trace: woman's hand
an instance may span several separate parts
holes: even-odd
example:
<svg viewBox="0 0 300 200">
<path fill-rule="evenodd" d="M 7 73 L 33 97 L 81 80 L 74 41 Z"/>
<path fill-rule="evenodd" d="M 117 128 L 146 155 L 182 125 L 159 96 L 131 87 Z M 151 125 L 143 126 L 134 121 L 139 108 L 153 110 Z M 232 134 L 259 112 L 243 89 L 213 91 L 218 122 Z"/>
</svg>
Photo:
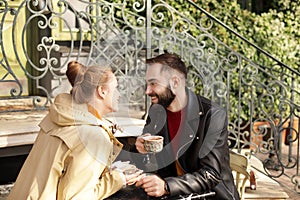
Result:
<svg viewBox="0 0 300 200">
<path fill-rule="evenodd" d="M 156 175 L 148 175 L 140 178 L 141 179 L 137 181 L 136 184 L 137 187 L 141 186 L 147 194 L 147 195 L 151 196 L 160 197 L 168 193 L 165 190 L 165 181 Z"/>
<path fill-rule="evenodd" d="M 139 181 L 141 178 L 145 176 L 146 175 L 142 173 L 143 171 L 144 170 L 140 170 L 136 171 L 136 172 L 132 174 L 128 174 L 124 173 L 126 181 L 127 186 L 128 185 L 132 185 Z"/>
<path fill-rule="evenodd" d="M 139 153 L 144 153 L 142 154 L 149 153 L 144 149 L 144 145 L 145 139 L 144 141 L 143 137 L 152 135 L 148 133 L 142 135 L 138 137 L 137 138 L 135 143 L 136 149 L 137 149 Z"/>
</svg>

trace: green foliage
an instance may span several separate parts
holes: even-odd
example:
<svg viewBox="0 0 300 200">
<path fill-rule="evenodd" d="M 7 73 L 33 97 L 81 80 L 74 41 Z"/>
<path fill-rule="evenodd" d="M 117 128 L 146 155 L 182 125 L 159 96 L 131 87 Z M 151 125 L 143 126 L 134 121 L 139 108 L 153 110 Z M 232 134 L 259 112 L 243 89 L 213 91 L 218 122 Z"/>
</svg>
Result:
<svg viewBox="0 0 300 200">
<path fill-rule="evenodd" d="M 273 9 L 270 9 L 267 13 L 257 14 L 246 10 L 242 10 L 236 1 L 226 0 L 222 1 L 214 0 L 196 0 L 197 4 L 205 9 L 221 21 L 255 44 L 270 53 L 276 58 L 287 65 L 295 69 L 298 69 L 300 64 L 300 57 L 299 53 L 300 44 L 299 40 L 300 32 L 300 6 L 299 1 L 286 0 L 274 1 Z M 237 44 L 236 37 L 228 32 L 221 31 L 214 34 L 225 43 L 234 48 L 239 52 L 245 55 L 252 60 L 270 64 L 265 60 L 256 60 L 258 59 L 256 52 L 250 47 L 248 47 L 244 44 Z"/>
<path fill-rule="evenodd" d="M 299 71 L 300 61 L 300 36 L 300 4 L 299 0 L 293 1 L 280 0 L 272 2 L 269 9 L 259 14 L 246 10 L 241 9 L 239 4 L 235 1 L 227 0 L 217 1 L 219 0 L 195 0 L 195 2 L 218 19 L 254 44 L 261 48 L 283 63 L 294 69 Z M 267 87 L 272 84 L 272 79 L 264 73 L 257 73 L 255 79 L 260 81 L 251 83 L 247 86 L 240 87 L 240 78 L 238 74 L 232 76 L 233 78 L 230 83 L 230 99 L 231 111 L 230 116 L 232 121 L 240 112 L 240 117 L 245 120 L 249 120 L 250 113 L 263 113 L 257 108 L 251 108 L 250 105 L 254 105 L 249 101 L 256 101 L 260 98 L 261 102 L 272 106 L 267 106 L 261 105 L 260 109 L 264 109 L 264 113 L 279 113 L 285 117 L 289 115 L 290 109 L 282 110 L 279 99 L 269 99 L 266 93 Z M 274 61 L 266 56 L 264 56 L 251 46 L 242 41 L 233 34 L 222 28 L 213 26 L 213 31 L 209 32 L 230 47 L 261 66 L 266 72 L 271 71 L 276 75 L 274 71 Z M 286 70 L 285 73 L 297 78 L 292 72 Z M 285 82 L 291 84 L 291 79 L 285 78 Z M 279 88 L 276 95 L 277 98 L 281 96 Z M 278 76 L 275 78 L 281 79 L 281 74 L 279 69 Z M 290 94 L 285 94 L 287 99 Z M 240 73 L 239 69 L 236 73 Z"/>
</svg>

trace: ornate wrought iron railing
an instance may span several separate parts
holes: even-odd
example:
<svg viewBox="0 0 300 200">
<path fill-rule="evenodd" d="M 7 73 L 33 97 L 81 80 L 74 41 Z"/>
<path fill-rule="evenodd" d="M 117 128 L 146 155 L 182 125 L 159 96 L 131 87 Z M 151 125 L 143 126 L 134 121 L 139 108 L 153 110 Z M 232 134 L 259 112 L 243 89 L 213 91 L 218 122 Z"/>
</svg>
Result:
<svg viewBox="0 0 300 200">
<path fill-rule="evenodd" d="M 192 1 L 185 1 L 192 7 L 197 9 L 201 17 L 198 21 L 179 12 L 164 1 L 148 1 L 144 0 L 136 1 L 117 0 L 113 1 L 91 0 L 18 0 L 12 1 L 0 0 L 0 43 L 1 49 L 0 56 L 0 88 L 1 102 L 7 102 L 12 99 L 31 101 L 25 108 L 8 107 L 6 103 L 1 106 L 0 112 L 43 109 L 51 103 L 51 99 L 58 93 L 69 91 L 70 87 L 65 76 L 66 64 L 72 60 L 77 60 L 87 65 L 91 65 L 103 62 L 107 62 L 112 66 L 119 81 L 120 89 L 122 93 L 122 102 L 126 109 L 137 109 L 147 111 L 147 99 L 144 94 L 144 75 L 146 67 L 143 61 L 146 58 L 165 51 L 174 52 L 180 55 L 189 66 L 189 86 L 197 92 L 211 99 L 227 109 L 229 118 L 229 144 L 231 148 L 241 149 L 249 149 L 263 161 L 267 174 L 272 177 L 289 177 L 294 188 L 299 194 L 299 110 L 300 74 L 275 58 L 240 35 L 212 16 Z M 251 46 L 259 57 L 255 62 L 235 51 L 212 34 L 216 27 L 223 27 L 246 45 Z"/>
</svg>

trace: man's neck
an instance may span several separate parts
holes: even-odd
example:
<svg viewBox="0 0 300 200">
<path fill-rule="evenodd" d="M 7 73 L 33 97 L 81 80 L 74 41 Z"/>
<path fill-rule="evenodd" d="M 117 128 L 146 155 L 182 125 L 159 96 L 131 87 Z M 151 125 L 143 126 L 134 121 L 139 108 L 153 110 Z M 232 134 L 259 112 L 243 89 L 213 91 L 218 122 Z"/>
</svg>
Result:
<svg viewBox="0 0 300 200">
<path fill-rule="evenodd" d="M 175 99 L 173 101 L 167 109 L 168 110 L 172 112 L 177 112 L 181 110 L 186 106 L 187 102 L 187 95 L 185 89 L 184 90 L 177 94 L 176 95 Z"/>
</svg>

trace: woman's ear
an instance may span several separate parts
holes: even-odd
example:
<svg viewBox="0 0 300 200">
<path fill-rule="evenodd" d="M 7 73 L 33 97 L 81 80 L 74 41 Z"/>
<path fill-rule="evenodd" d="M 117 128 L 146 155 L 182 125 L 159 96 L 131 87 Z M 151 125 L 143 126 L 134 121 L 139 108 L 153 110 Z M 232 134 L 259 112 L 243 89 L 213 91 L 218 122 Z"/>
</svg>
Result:
<svg viewBox="0 0 300 200">
<path fill-rule="evenodd" d="M 104 87 L 100 86 L 98 86 L 97 91 L 98 94 L 100 98 L 104 99 L 107 93 L 107 92 Z"/>
</svg>

